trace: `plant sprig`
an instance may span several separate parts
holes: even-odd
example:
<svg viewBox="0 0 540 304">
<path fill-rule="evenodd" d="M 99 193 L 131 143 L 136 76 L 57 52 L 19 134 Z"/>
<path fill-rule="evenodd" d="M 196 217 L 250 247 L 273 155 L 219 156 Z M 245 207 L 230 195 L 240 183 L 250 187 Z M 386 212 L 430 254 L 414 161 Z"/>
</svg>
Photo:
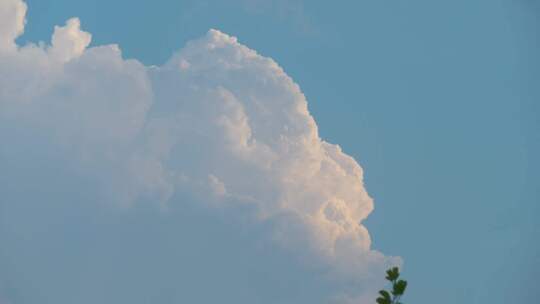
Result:
<svg viewBox="0 0 540 304">
<path fill-rule="evenodd" d="M 407 281 L 399 279 L 400 273 L 398 267 L 393 267 L 386 271 L 386 278 L 392 285 L 392 291 L 382 290 L 379 291 L 380 297 L 377 298 L 376 301 L 378 304 L 404 304 L 400 300 L 404 293 L 406 289 L 407 285 Z"/>
</svg>

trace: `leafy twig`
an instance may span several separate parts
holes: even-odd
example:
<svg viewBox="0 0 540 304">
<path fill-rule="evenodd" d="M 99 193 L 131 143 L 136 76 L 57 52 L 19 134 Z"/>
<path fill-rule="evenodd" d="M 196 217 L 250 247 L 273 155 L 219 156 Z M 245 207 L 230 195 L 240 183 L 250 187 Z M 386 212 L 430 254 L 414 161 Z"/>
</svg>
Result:
<svg viewBox="0 0 540 304">
<path fill-rule="evenodd" d="M 376 301 L 379 304 L 404 304 L 399 301 L 401 297 L 404 293 L 406 289 L 407 285 L 407 281 L 403 280 L 399 280 L 399 275 L 400 275 L 398 267 L 394 267 L 386 271 L 386 278 L 392 285 L 392 289 L 390 292 L 386 290 L 379 290 L 380 297 L 377 298 Z"/>
</svg>

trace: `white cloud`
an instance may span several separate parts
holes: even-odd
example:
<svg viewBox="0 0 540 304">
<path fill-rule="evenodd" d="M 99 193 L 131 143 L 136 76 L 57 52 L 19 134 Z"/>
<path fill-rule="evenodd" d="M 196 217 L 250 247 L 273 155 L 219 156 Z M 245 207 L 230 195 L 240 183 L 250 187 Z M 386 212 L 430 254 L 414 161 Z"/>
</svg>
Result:
<svg viewBox="0 0 540 304">
<path fill-rule="evenodd" d="M 71 18 L 66 23 L 66 27 L 55 27 L 51 42 L 52 46 L 49 51 L 56 59 L 66 62 L 81 55 L 90 43 L 91 39 L 91 35 L 80 30 L 80 22 L 78 18 Z"/>
<path fill-rule="evenodd" d="M 339 148 L 320 139 L 315 121 L 309 113 L 306 100 L 299 88 L 275 62 L 238 43 L 237 39 L 212 29 L 204 37 L 190 42 L 161 67 L 146 67 L 137 61 L 122 59 L 119 48 L 113 45 L 87 48 L 92 35 L 80 30 L 79 19 L 70 19 L 64 27 L 56 27 L 49 47 L 30 45 L 18 47 L 13 40 L 23 32 L 26 6 L 22 1 L 1 1 L 0 6 L 0 27 L 0 128 L 0 167 L 6 168 L 0 181 L 0 207 L 5 211 L 0 217 L 0 241 L 11 247 L 0 246 L 0 264 L 9 270 L 0 274 L 0 294 L 10 284 L 13 303 L 31 303 L 34 294 L 44 294 L 58 304 L 67 299 L 77 302 L 126 300 L 123 286 L 136 293 L 139 283 L 151 290 L 168 287 L 170 300 L 156 300 L 155 295 L 135 296 L 133 302 L 171 303 L 190 293 L 174 283 L 186 280 L 195 286 L 222 292 L 221 298 L 230 301 L 257 301 L 261 303 L 343 302 L 371 297 L 380 286 L 384 268 L 400 261 L 372 250 L 369 233 L 361 223 L 374 207 L 362 183 L 363 173 L 359 165 Z M 126 278 L 106 267 L 113 258 L 109 254 L 127 256 L 143 263 L 129 264 L 153 274 L 152 278 Z M 66 280 L 72 270 L 60 265 L 46 282 L 41 281 L 55 255 L 69 260 L 98 265 L 89 270 L 78 264 L 82 277 Z M 214 276 L 216 267 L 239 274 L 227 273 L 227 283 L 198 278 L 198 272 Z M 102 286 L 92 280 L 103 275 L 118 279 L 113 286 Z M 230 265 L 215 264 L 228 253 L 241 259 Z M 51 235 L 37 228 L 57 222 L 57 234 Z M 145 243 L 161 250 L 156 252 L 134 249 Z M 69 231 L 74 231 L 77 245 L 70 250 Z M 65 219 L 80 213 L 87 215 L 81 222 Z M 29 222 L 26 215 L 43 211 L 43 216 Z M 122 230 L 127 228 L 141 231 L 136 239 Z M 40 251 L 41 245 L 49 248 L 41 258 L 29 252 Z M 199 304 L 211 300 L 208 295 L 199 295 Z M 159 237 L 149 235 L 145 228 L 159 231 Z M 191 250 L 196 253 L 187 260 L 182 252 Z M 101 246 L 87 248 L 84 242 L 93 242 Z M 194 265 L 203 265 L 192 272 L 185 271 Z M 288 285 L 266 280 L 275 277 Z M 78 294 L 86 300 L 68 298 Z M 70 291 L 55 284 L 70 285 Z M 56 243 L 62 251 L 49 247 Z M 212 227 L 220 227 L 214 236 Z M 188 217 L 191 211 L 199 217 Z M 130 267 L 124 274 L 132 275 Z"/>
<path fill-rule="evenodd" d="M 4 51 L 11 51 L 15 49 L 15 44 L 14 39 L 24 32 L 25 18 L 27 7 L 25 3 L 19 0 L 3 0 L 0 4 L 0 48 Z"/>
</svg>

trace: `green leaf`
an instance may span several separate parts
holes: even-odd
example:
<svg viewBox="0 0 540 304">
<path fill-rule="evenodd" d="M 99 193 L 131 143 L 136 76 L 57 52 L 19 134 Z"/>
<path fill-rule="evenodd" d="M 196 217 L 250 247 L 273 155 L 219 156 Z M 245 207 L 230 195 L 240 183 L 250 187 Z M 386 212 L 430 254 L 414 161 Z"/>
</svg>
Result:
<svg viewBox="0 0 540 304">
<path fill-rule="evenodd" d="M 398 267 L 394 267 L 393 270 L 395 279 L 397 279 L 399 277 L 400 273 L 399 274 L 399 269 Z"/>
<path fill-rule="evenodd" d="M 387 274 L 385 278 L 389 281 L 392 281 L 392 272 L 391 270 L 387 270 L 386 273 Z"/>
<path fill-rule="evenodd" d="M 380 297 L 376 299 L 376 302 L 379 304 L 391 304 L 391 301 L 381 297 Z"/>
<path fill-rule="evenodd" d="M 392 294 L 396 296 L 403 295 L 407 286 L 407 282 L 403 280 L 398 280 L 393 286 Z"/>
<path fill-rule="evenodd" d="M 382 296 L 385 299 L 389 301 L 391 301 L 391 297 L 389 292 L 385 290 L 380 290 L 379 292 Z"/>
<path fill-rule="evenodd" d="M 398 279 L 399 275 L 399 271 L 398 267 L 394 267 L 386 271 L 387 274 L 386 279 L 392 282 Z"/>
<path fill-rule="evenodd" d="M 390 281 L 393 281 L 395 277 L 395 275 L 393 269 L 389 269 L 387 272 L 387 276 L 386 279 Z"/>
</svg>

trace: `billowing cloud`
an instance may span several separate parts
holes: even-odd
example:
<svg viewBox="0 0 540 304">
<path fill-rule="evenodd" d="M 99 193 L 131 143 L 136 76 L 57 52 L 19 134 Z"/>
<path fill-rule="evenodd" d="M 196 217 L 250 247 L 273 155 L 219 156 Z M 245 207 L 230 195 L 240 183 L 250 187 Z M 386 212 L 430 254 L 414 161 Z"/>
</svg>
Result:
<svg viewBox="0 0 540 304">
<path fill-rule="evenodd" d="M 16 46 L 14 39 L 23 33 L 26 20 L 25 18 L 27 7 L 24 2 L 17 0 L 3 0 L 0 6 L 0 47 L 3 51 L 10 50 L 14 50 Z"/>
<path fill-rule="evenodd" d="M 370 236 L 362 223 L 374 206 L 364 187 L 362 168 L 338 146 L 322 141 L 301 90 L 277 63 L 240 44 L 235 38 L 213 29 L 202 38 L 189 42 L 164 65 L 147 67 L 135 60 L 124 60 L 117 45 L 89 47 L 91 35 L 81 30 L 78 18 L 69 19 L 65 26 L 55 27 L 50 45 L 16 45 L 14 41 L 24 30 L 26 5 L 18 0 L 0 1 L 0 179 L 0 296 L 14 303 L 204 303 L 225 302 L 254 303 L 371 303 L 386 267 L 399 262 L 399 258 L 387 257 L 371 248 Z"/>
</svg>

